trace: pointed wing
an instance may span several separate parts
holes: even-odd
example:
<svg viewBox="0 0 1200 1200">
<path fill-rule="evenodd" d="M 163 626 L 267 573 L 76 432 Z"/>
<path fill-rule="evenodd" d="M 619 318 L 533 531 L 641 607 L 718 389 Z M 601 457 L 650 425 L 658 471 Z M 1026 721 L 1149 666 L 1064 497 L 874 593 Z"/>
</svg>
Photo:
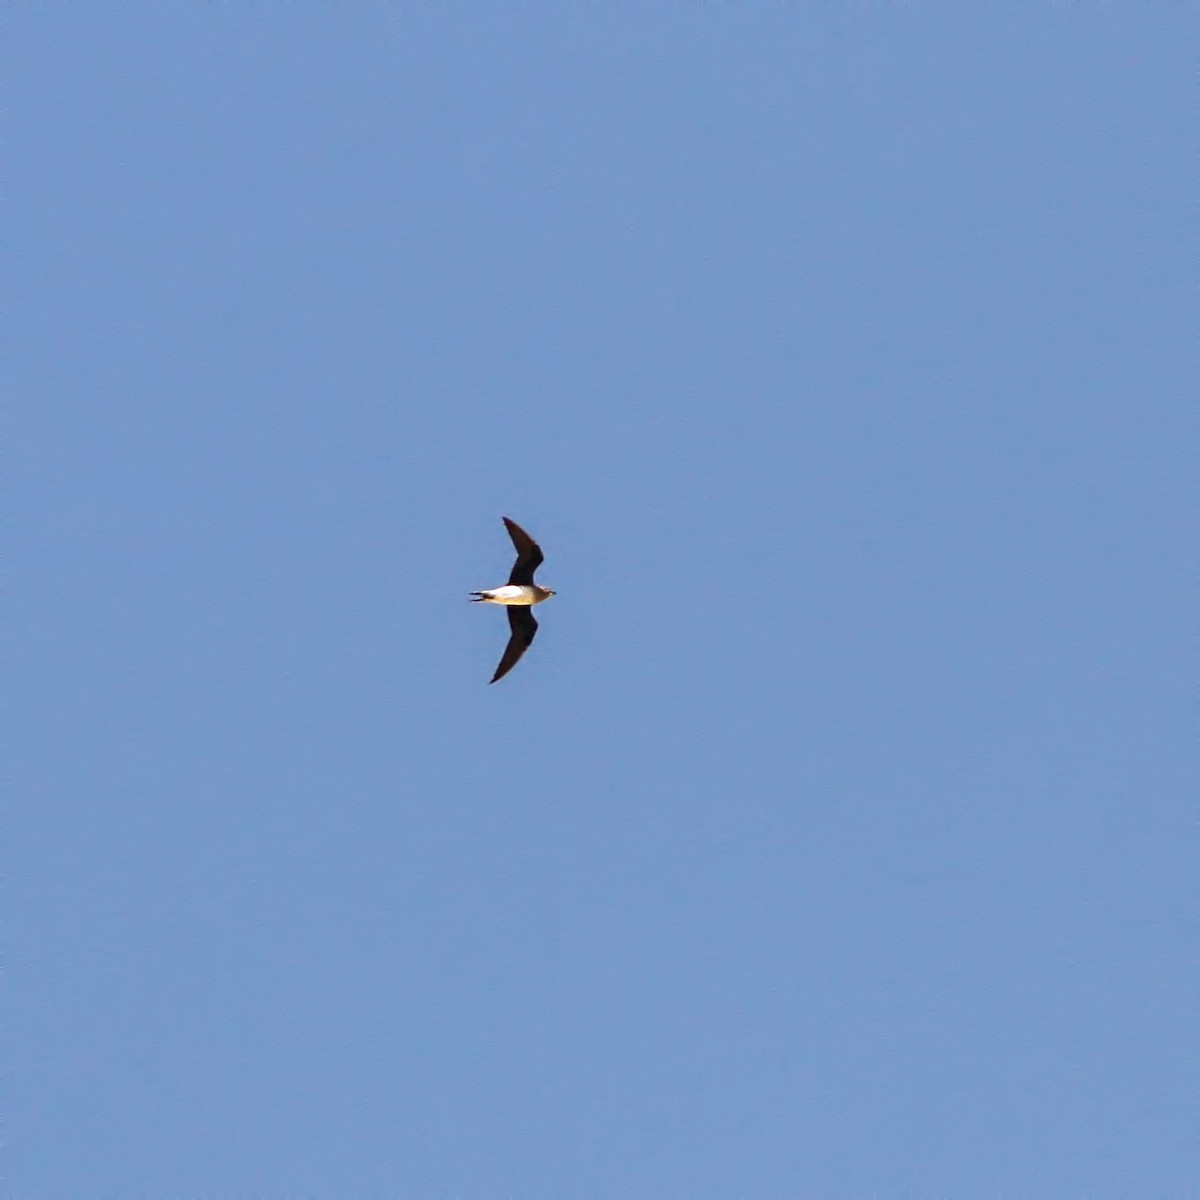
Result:
<svg viewBox="0 0 1200 1200">
<path fill-rule="evenodd" d="M 507 611 L 511 631 L 511 635 L 501 660 L 491 681 L 492 684 L 507 674 L 523 655 L 534 639 L 538 626 L 530 608 L 526 606 L 507 606 Z"/>
<path fill-rule="evenodd" d="M 541 549 L 521 527 L 505 516 L 503 520 L 518 554 L 510 575 L 509 584 L 532 585 L 535 570 L 544 560 Z"/>
</svg>

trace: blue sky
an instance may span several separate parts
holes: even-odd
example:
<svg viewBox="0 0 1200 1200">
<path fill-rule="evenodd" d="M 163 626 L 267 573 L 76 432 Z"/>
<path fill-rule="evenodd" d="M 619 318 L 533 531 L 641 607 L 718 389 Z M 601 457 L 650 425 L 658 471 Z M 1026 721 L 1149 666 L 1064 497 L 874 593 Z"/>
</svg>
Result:
<svg viewBox="0 0 1200 1200">
<path fill-rule="evenodd" d="M 1171 5 L 128 5 L 9 9 L 12 794 L 5 861 L 8 1192 L 30 1200 L 279 1198 L 1175 1197 L 1193 1194 L 1194 934 L 1194 376 L 1193 15 Z M 522 522 L 547 551 L 539 641 L 508 679 L 486 686 L 508 633 L 502 613 L 469 605 L 467 592 L 503 581 L 512 558 L 500 515 Z"/>
</svg>

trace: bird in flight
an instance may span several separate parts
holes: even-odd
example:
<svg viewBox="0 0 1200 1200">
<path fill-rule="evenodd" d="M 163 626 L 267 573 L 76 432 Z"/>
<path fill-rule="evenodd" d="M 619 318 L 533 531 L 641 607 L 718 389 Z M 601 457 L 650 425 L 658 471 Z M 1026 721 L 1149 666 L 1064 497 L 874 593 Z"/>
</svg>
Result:
<svg viewBox="0 0 1200 1200">
<path fill-rule="evenodd" d="M 555 594 L 553 590 L 534 583 L 534 572 L 544 559 L 541 549 L 521 527 L 508 518 L 502 518 L 517 551 L 517 557 L 510 574 L 508 584 L 494 589 L 469 593 L 474 602 L 488 602 L 506 606 L 511 633 L 509 641 L 491 682 L 496 682 L 513 668 L 531 644 L 539 626 L 531 613 L 532 606 L 542 602 Z"/>
</svg>

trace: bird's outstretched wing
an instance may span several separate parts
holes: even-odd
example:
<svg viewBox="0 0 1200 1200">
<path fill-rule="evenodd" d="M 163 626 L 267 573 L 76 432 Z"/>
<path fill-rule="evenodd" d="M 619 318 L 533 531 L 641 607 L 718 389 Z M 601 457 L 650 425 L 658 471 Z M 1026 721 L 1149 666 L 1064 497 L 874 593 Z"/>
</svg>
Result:
<svg viewBox="0 0 1200 1200">
<path fill-rule="evenodd" d="M 530 608 L 526 606 L 507 606 L 507 611 L 511 631 L 511 635 L 501 660 L 491 681 L 496 682 L 512 669 L 522 656 L 534 639 L 538 626 Z"/>
<path fill-rule="evenodd" d="M 520 526 L 505 516 L 503 520 L 518 554 L 510 575 L 509 584 L 523 585 L 527 586 L 532 584 L 535 570 L 545 560 L 540 547 Z"/>
</svg>

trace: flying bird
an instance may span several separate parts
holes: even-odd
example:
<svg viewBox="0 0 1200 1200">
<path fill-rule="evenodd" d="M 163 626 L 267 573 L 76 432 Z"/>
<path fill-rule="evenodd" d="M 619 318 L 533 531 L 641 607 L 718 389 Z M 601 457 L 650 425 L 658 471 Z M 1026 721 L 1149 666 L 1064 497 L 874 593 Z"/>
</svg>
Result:
<svg viewBox="0 0 1200 1200">
<path fill-rule="evenodd" d="M 517 557 L 510 574 L 508 584 L 494 589 L 469 593 L 474 602 L 487 602 L 506 606 L 511 633 L 509 641 L 491 682 L 495 683 L 512 669 L 532 643 L 539 626 L 530 609 L 556 593 L 552 590 L 534 583 L 534 573 L 544 560 L 541 548 L 520 526 L 505 516 L 503 520 L 517 552 Z"/>
</svg>

